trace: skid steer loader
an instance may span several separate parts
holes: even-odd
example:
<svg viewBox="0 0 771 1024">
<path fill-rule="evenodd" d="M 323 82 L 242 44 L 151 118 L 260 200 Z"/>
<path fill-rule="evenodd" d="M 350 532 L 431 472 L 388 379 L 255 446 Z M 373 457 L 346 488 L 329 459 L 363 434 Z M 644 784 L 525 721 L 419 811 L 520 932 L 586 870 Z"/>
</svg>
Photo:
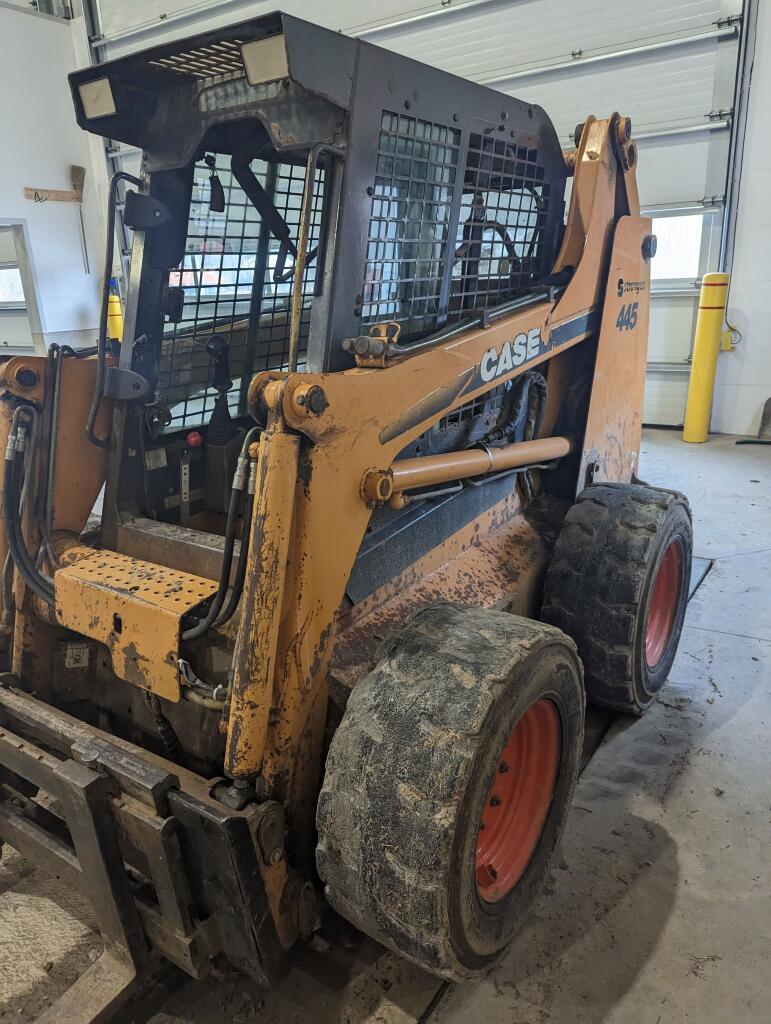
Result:
<svg viewBox="0 0 771 1024">
<path fill-rule="evenodd" d="M 106 1020 L 160 957 L 201 978 L 220 957 L 269 985 L 291 945 L 313 933 L 330 907 L 371 937 L 446 979 L 474 978 L 500 958 L 540 889 L 566 819 L 578 770 L 587 699 L 623 712 L 642 713 L 666 679 L 681 634 L 692 555 L 687 499 L 636 480 L 654 236 L 638 205 L 636 144 L 626 117 L 587 117 L 564 152 L 544 110 L 367 44 L 276 13 L 74 73 L 70 80 L 77 120 L 85 130 L 142 151 L 141 171 L 112 179 L 102 322 L 95 351 L 52 346 L 45 357 L 11 357 L 0 364 L 0 429 L 4 446 L 0 711 L 0 839 L 91 897 L 105 952 L 43 1020 Z M 107 335 L 116 203 L 134 236 L 122 342 Z"/>
</svg>

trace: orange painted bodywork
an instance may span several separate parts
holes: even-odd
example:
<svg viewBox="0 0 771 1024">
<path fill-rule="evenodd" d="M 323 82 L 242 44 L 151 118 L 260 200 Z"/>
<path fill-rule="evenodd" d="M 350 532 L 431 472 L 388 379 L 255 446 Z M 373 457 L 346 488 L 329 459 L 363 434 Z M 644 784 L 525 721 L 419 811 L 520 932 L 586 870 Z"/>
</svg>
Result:
<svg viewBox="0 0 771 1024">
<path fill-rule="evenodd" d="M 260 777 L 262 792 L 285 805 L 293 862 L 307 873 L 312 867 L 315 810 L 327 717 L 330 668 L 343 686 L 353 685 L 372 658 L 378 637 L 397 626 L 410 612 L 437 599 L 498 605 L 533 614 L 550 548 L 540 524 L 528 522 L 517 490 L 352 609 L 344 606 L 345 589 L 379 495 L 366 490 L 364 480 L 406 472 L 397 456 L 442 417 L 528 370 L 550 363 L 547 408 L 536 460 L 558 458 L 574 446 L 582 462 L 576 489 L 583 489 L 588 474 L 602 480 L 629 481 L 636 466 L 647 338 L 648 270 L 641 248 L 651 223 L 640 216 L 634 173 L 633 143 L 618 141 L 616 117 L 606 120 L 588 119 L 571 162 L 574 178 L 566 231 L 554 271 L 575 270 L 563 290 L 482 328 L 475 328 L 413 353 L 397 351 L 392 360 L 331 374 L 258 374 L 250 383 L 250 406 L 266 426 L 261 436 L 249 558 L 233 659 L 231 697 L 227 720 L 226 773 L 239 780 Z M 55 524 L 77 532 L 103 468 L 104 453 L 87 444 L 82 434 L 88 384 L 80 392 L 68 378 L 67 387 L 79 399 L 63 403 L 61 434 L 68 442 L 57 455 Z M 585 436 L 554 447 L 561 412 L 573 380 L 573 358 L 581 345 L 597 347 Z M 149 689 L 163 658 L 166 675 L 172 650 L 149 641 L 138 644 Z M 36 632 L 51 627 L 30 616 L 25 605 L 23 650 L 29 650 Z M 635 325 L 618 329 L 621 304 L 637 301 Z M 634 296 L 617 295 L 619 278 L 636 283 Z M 461 460 L 445 456 L 442 481 Z M 37 676 L 33 661 L 18 668 L 29 679 Z M 86 477 L 72 462 L 90 458 Z M 71 611 L 62 607 L 61 621 L 74 622 Z M 88 623 L 78 620 L 84 636 L 90 636 Z M 402 491 L 416 483 L 403 477 Z M 122 608 L 132 596 L 121 592 Z"/>
<path fill-rule="evenodd" d="M 485 329 L 474 329 L 381 369 L 364 366 L 341 373 L 255 377 L 249 392 L 253 405 L 269 409 L 271 429 L 306 439 L 297 456 L 297 481 L 293 501 L 265 512 L 279 520 L 293 522 L 275 653 L 267 643 L 268 631 L 251 630 L 249 658 L 260 665 L 275 657 L 268 726 L 250 741 L 244 734 L 235 693 L 229 726 L 226 771 L 237 778 L 260 774 L 269 794 L 285 804 L 296 845 L 305 852 L 311 850 L 313 810 L 318 784 L 330 662 L 334 648 L 336 619 L 348 579 L 370 518 L 371 506 L 362 496 L 362 482 L 371 470 L 388 471 L 401 451 L 440 418 L 498 384 L 549 360 L 552 367 L 597 331 L 590 327 L 560 342 L 560 328 L 601 307 L 611 273 L 620 267 L 648 283 L 647 264 L 640 267 L 643 239 L 650 225 L 640 217 L 633 170 L 620 168 L 613 121 L 588 120 L 580 143 L 566 234 L 556 268 L 575 266 L 575 273 L 557 301 L 538 303 Z M 592 392 L 586 445 L 606 480 L 630 480 L 639 444 L 640 387 L 627 390 L 627 366 L 632 363 L 635 382 L 645 361 L 647 313 L 621 339 L 614 337 L 615 323 L 606 322 L 604 312 L 600 333 L 601 386 Z M 545 348 L 526 363 L 503 370 L 489 381 L 480 380 L 480 367 L 490 351 L 498 354 L 518 336 L 540 331 Z M 571 380 L 557 369 L 549 395 L 551 420 Z M 324 392 L 324 411 L 315 415 L 295 394 L 315 388 Z M 600 424 L 619 421 L 630 425 L 609 437 Z M 236 651 L 236 664 L 246 639 L 243 628 Z M 616 352 L 612 344 L 620 340 L 625 348 Z M 281 474 L 295 471 L 281 464 Z"/>
<path fill-rule="evenodd" d="M 68 357 L 61 361 L 61 392 L 54 457 L 53 490 L 51 517 L 52 532 L 77 536 L 85 526 L 105 479 L 107 467 L 107 452 L 87 443 L 85 439 L 85 426 L 96 374 L 96 359 Z M 49 615 L 40 618 L 37 599 L 28 591 L 17 571 L 13 583 L 14 605 L 12 669 L 22 677 L 39 680 L 41 695 L 46 692 L 50 682 L 53 646 L 60 633 L 52 626 Z M 0 366 L 0 442 L 4 452 L 15 406 L 25 402 L 42 412 L 49 382 L 47 378 L 49 365 L 46 357 L 13 357 Z M 35 457 L 33 476 L 37 485 L 32 487 L 23 524 L 28 550 L 36 551 L 40 538 L 32 511 L 40 497 L 40 480 L 43 456 L 40 448 Z M 103 401 L 96 419 L 97 432 L 107 433 L 112 415 L 112 402 Z M 31 370 L 38 380 L 34 387 L 21 387 L 22 370 Z M 0 533 L 0 566 L 4 564 L 8 549 L 4 523 Z M 4 469 L 0 473 L 0 497 L 2 493 Z"/>
</svg>

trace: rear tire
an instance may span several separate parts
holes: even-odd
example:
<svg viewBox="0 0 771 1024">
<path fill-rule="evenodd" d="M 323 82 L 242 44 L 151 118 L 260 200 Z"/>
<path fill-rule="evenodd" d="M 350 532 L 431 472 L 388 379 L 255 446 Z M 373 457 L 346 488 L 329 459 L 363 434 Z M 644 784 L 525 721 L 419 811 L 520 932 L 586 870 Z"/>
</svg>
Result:
<svg viewBox="0 0 771 1024">
<path fill-rule="evenodd" d="M 588 701 L 638 716 L 650 705 L 665 682 L 676 654 L 687 605 L 692 556 L 692 525 L 688 501 L 682 494 L 641 485 L 603 484 L 584 489 L 565 518 L 545 580 L 541 618 L 564 631 L 575 640 L 584 668 Z"/>
<path fill-rule="evenodd" d="M 583 733 L 584 702 L 580 663 L 572 641 L 550 626 L 497 611 L 441 605 L 417 613 L 377 667 L 353 689 L 341 724 L 332 739 L 317 811 L 317 864 L 331 906 L 365 933 L 428 970 L 454 981 L 481 975 L 500 957 L 526 916 L 543 883 L 566 820 L 579 767 Z"/>
</svg>

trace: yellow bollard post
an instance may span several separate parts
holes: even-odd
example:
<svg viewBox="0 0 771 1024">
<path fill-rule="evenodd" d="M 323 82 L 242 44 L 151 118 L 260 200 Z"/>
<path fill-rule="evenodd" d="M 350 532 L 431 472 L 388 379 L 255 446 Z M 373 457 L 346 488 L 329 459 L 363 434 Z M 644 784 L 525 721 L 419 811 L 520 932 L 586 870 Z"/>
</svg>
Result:
<svg viewBox="0 0 771 1024">
<path fill-rule="evenodd" d="M 107 324 L 108 322 L 108 337 L 113 340 L 121 341 L 123 332 L 123 319 L 122 310 L 117 281 L 114 277 L 110 279 L 110 291 L 108 301 Z"/>
<path fill-rule="evenodd" d="M 704 274 L 699 303 L 683 432 L 683 442 L 699 443 L 707 440 L 716 372 L 727 299 L 729 275 L 724 273 Z"/>
</svg>

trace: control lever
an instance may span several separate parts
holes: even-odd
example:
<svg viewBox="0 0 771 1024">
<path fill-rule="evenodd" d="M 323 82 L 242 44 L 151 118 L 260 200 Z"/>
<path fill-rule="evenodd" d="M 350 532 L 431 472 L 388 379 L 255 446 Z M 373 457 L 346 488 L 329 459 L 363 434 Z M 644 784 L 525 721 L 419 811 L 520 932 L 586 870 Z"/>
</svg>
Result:
<svg viewBox="0 0 771 1024">
<path fill-rule="evenodd" d="M 218 393 L 207 428 L 204 452 L 204 504 L 210 511 L 227 512 L 230 498 L 230 487 L 244 431 L 233 423 L 229 407 L 228 394 L 233 385 L 229 364 L 229 345 L 225 338 L 215 334 L 208 339 L 205 348 L 213 362 L 213 376 L 212 385 Z"/>
<path fill-rule="evenodd" d="M 204 156 L 204 161 L 210 172 L 210 193 L 209 210 L 213 213 L 224 213 L 226 206 L 224 189 L 217 172 L 216 165 L 216 158 L 212 155 L 208 154 Z"/>
<path fill-rule="evenodd" d="M 213 386 L 220 394 L 229 392 L 233 383 L 230 376 L 229 359 L 229 343 L 219 335 L 215 334 L 209 338 L 205 349 L 212 359 L 214 368 Z"/>
</svg>

